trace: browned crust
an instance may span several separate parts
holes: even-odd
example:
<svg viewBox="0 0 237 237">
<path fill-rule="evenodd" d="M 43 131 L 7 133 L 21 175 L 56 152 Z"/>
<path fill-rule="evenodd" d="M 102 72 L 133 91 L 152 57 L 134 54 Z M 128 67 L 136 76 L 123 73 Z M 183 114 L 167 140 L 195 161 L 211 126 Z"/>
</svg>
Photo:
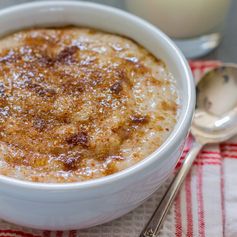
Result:
<svg viewBox="0 0 237 237">
<path fill-rule="evenodd" d="M 132 108 L 134 102 L 131 94 L 134 84 L 134 77 L 146 77 L 154 86 L 161 87 L 163 82 L 155 79 L 152 75 L 151 70 L 140 61 L 127 56 L 123 58 L 116 54 L 124 49 L 113 46 L 108 54 L 99 53 L 89 47 L 85 47 L 86 42 L 75 42 L 68 37 L 74 28 L 61 28 L 49 30 L 31 30 L 21 33 L 16 33 L 13 37 L 18 37 L 20 43 L 14 47 L 0 50 L 0 142 L 5 145 L 8 149 L 4 156 L 4 160 L 11 166 L 24 166 L 46 172 L 53 170 L 71 172 L 81 169 L 85 163 L 85 160 L 92 157 L 99 161 L 105 161 L 110 157 L 121 157 L 120 148 L 124 141 L 132 138 L 135 134 L 139 134 L 140 129 L 149 124 L 150 118 L 148 114 L 140 114 Z M 171 110 L 175 113 L 177 109 L 176 104 L 163 101 L 160 109 Z M 119 114 L 122 109 L 124 112 L 117 122 L 106 124 L 107 119 L 113 114 Z M 104 171 L 106 175 L 116 172 L 116 167 L 112 161 Z M 88 34 L 95 35 L 96 31 L 88 30 Z M 148 52 L 146 56 L 156 60 Z M 114 159 L 116 163 L 122 159 Z M 160 120 L 164 120 L 164 117 L 160 116 Z"/>
</svg>

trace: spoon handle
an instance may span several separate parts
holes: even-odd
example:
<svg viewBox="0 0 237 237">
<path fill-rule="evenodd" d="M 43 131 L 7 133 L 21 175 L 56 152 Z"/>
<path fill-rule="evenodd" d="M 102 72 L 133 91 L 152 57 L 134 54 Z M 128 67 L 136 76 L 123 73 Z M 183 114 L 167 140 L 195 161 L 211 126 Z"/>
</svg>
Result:
<svg viewBox="0 0 237 237">
<path fill-rule="evenodd" d="M 203 146 L 203 145 L 197 142 L 194 142 L 192 147 L 191 149 L 184 160 L 184 161 L 181 167 L 172 181 L 163 197 L 148 223 L 141 233 L 140 237 L 157 237 L 167 213 L 169 210 L 179 190 L 193 163 L 196 157 Z"/>
</svg>

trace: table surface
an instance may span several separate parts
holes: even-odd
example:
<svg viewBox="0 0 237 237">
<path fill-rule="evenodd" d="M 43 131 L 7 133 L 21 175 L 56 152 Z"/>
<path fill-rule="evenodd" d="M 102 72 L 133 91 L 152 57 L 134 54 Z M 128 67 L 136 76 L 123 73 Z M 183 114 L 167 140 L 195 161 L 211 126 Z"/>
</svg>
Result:
<svg viewBox="0 0 237 237">
<path fill-rule="evenodd" d="M 212 59 L 220 60 L 226 62 L 232 62 L 237 63 L 237 0 L 232 0 L 232 5 L 228 16 L 224 34 L 224 36 L 223 40 L 217 49 L 216 49 L 212 52 L 206 56 L 201 59 L 207 59 L 214 60 Z M 103 3 L 115 6 L 123 9 L 124 5 L 123 0 L 83 0 L 86 1 L 90 1 L 94 2 Z M 9 5 L 16 4 L 24 2 L 28 2 L 31 0 L 0 0 L 0 8 L 5 7 Z"/>
</svg>

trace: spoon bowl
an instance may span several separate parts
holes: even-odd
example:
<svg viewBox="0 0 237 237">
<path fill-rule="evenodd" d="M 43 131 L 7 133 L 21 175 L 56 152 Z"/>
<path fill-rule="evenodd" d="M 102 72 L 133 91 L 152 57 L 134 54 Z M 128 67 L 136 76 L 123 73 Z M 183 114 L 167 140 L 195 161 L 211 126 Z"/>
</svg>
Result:
<svg viewBox="0 0 237 237">
<path fill-rule="evenodd" d="M 199 142 L 204 144 L 209 143 L 215 143 L 224 141 L 231 137 L 237 133 L 237 69 L 237 65 L 233 64 L 223 64 L 222 66 L 214 69 L 207 73 L 200 81 L 197 86 L 197 104 L 191 130 L 192 133 Z"/>
</svg>

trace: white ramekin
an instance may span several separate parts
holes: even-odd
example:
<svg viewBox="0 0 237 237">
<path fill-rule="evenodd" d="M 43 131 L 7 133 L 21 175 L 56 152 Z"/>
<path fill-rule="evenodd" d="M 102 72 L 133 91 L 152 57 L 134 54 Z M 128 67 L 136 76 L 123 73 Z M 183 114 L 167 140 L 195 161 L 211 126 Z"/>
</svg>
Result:
<svg viewBox="0 0 237 237">
<path fill-rule="evenodd" d="M 96 28 L 106 31 L 116 33 L 130 37 L 142 45 L 159 58 L 165 61 L 169 69 L 177 80 L 178 89 L 181 99 L 181 105 L 180 116 L 174 129 L 164 144 L 148 157 L 139 163 L 121 172 L 102 178 L 85 182 L 66 184 L 46 184 L 21 181 L 0 175 L 0 218 L 24 226 L 41 229 L 62 230 L 68 229 L 85 228 L 107 222 L 123 215 L 138 206 L 156 190 L 174 169 L 182 151 L 184 142 L 189 130 L 194 109 L 195 99 L 195 89 L 191 72 L 184 57 L 168 37 L 156 28 L 143 20 L 125 12 L 117 9 L 96 4 L 80 2 L 66 1 L 51 2 L 47 1 L 20 5 L 0 11 L 0 36 L 10 32 L 33 26 L 54 26 L 71 24 Z"/>
</svg>

